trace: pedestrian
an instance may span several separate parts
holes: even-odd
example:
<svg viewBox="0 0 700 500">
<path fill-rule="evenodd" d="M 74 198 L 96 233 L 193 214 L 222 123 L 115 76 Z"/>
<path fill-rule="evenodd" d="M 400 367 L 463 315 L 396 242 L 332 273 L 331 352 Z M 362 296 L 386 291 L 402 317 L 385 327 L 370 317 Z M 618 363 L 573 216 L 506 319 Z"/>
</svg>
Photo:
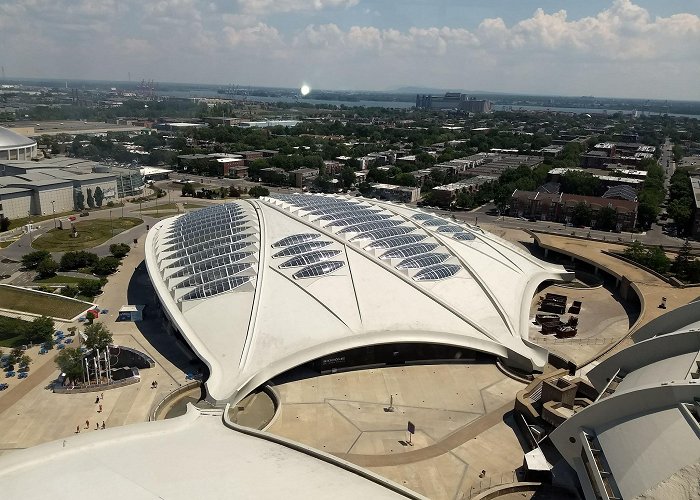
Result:
<svg viewBox="0 0 700 500">
<path fill-rule="evenodd" d="M 80 425 L 76 426 L 76 433 L 80 433 L 80 426 L 78 426 Z"/>
<path fill-rule="evenodd" d="M 98 404 L 100 400 L 99 397 L 100 396 L 96 396 L 95 404 Z"/>
<path fill-rule="evenodd" d="M 103 400 L 104 396 L 104 393 L 101 393 L 100 396 L 100 400 Z"/>
<path fill-rule="evenodd" d="M 87 421 L 86 419 L 85 424 L 85 428 L 88 429 L 90 424 L 88 419 Z"/>
<path fill-rule="evenodd" d="M 101 428 L 104 429 L 106 428 L 105 424 L 105 420 L 104 422 L 103 420 Z"/>
<path fill-rule="evenodd" d="M 98 414 L 99 413 L 103 412 L 102 411 L 102 404 L 99 404 Z"/>
<path fill-rule="evenodd" d="M 99 424 L 100 423 L 96 422 L 96 429 L 94 430 L 99 430 Z"/>
</svg>

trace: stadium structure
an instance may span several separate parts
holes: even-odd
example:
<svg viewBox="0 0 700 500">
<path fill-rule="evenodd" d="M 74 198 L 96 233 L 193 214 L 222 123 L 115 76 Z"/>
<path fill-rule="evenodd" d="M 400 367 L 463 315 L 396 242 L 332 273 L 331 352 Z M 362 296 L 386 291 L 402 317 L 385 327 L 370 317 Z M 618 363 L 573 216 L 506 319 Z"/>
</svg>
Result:
<svg viewBox="0 0 700 500">
<path fill-rule="evenodd" d="M 154 287 L 173 328 L 180 332 L 209 369 L 206 385 L 208 399 L 213 403 L 235 402 L 280 373 L 313 361 L 321 371 L 417 360 L 456 359 L 484 353 L 498 357 L 507 365 L 526 372 L 541 371 L 547 361 L 547 350 L 527 340 L 529 309 L 532 297 L 543 283 L 574 278 L 566 269 L 540 261 L 514 245 L 474 226 L 390 202 L 337 196 L 289 194 L 222 204 L 158 222 L 149 232 L 146 243 L 146 265 Z"/>
<path fill-rule="evenodd" d="M 37 142 L 18 133 L 8 128 L 0 127 L 0 160 L 29 160 L 33 158 L 37 155 Z"/>
</svg>

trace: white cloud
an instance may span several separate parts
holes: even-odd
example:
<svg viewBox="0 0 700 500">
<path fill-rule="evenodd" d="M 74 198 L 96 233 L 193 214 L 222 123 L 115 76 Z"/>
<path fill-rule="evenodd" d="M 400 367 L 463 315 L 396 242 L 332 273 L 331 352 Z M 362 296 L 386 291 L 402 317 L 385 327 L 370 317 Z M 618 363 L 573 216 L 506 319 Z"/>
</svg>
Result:
<svg viewBox="0 0 700 500">
<path fill-rule="evenodd" d="M 317 11 L 329 8 L 345 8 L 354 6 L 358 4 L 360 0 L 237 0 L 238 4 L 244 13 L 248 14 L 265 15 L 298 11 Z"/>
<path fill-rule="evenodd" d="M 608 95 L 628 95 L 700 98 L 697 83 L 700 78 L 700 16 L 688 12 L 657 18 L 631 0 L 611 0 L 608 7 L 592 15 L 573 20 L 565 10 L 550 12 L 538 8 L 527 18 L 508 24 L 500 17 L 486 18 L 469 28 L 453 23 L 449 26 L 407 25 L 372 26 L 369 16 L 366 25 L 347 24 L 344 9 L 358 5 L 360 0 L 212 0 L 205 2 L 193 0 L 0 0 L 0 47 L 13 47 L 0 55 L 9 75 L 108 78 L 121 77 L 129 71 L 160 80 L 236 82 L 265 85 L 289 85 L 311 77 L 315 87 L 378 89 L 409 84 L 483 90 Z M 339 20 L 335 23 L 307 24 L 303 21 L 325 9 Z"/>
</svg>

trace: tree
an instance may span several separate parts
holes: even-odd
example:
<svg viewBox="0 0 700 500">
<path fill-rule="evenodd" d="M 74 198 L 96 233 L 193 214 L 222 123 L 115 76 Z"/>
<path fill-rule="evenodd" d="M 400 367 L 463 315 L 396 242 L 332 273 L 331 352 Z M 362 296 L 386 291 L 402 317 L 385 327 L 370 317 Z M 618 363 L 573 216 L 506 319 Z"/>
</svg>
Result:
<svg viewBox="0 0 700 500">
<path fill-rule="evenodd" d="M 67 347 L 60 352 L 56 358 L 56 363 L 62 373 L 65 373 L 68 378 L 74 381 L 82 380 L 83 374 L 83 353 L 79 350 L 77 348 Z"/>
<path fill-rule="evenodd" d="M 117 244 L 111 244 L 109 248 L 111 254 L 116 258 L 120 259 L 124 257 L 128 254 L 130 250 L 130 245 L 123 243 L 119 243 Z"/>
<path fill-rule="evenodd" d="M 86 313 L 86 318 L 88 325 L 92 325 L 94 321 L 97 317 L 96 313 L 93 311 L 91 310 Z"/>
<path fill-rule="evenodd" d="M 271 192 L 266 188 L 262 186 L 255 186 L 251 188 L 250 189 L 248 194 L 252 197 L 258 198 L 264 196 L 268 196 Z"/>
<path fill-rule="evenodd" d="M 39 250 L 28 253 L 22 256 L 22 264 L 25 269 L 36 269 L 39 264 L 45 259 L 51 257 L 49 252 L 44 250 Z"/>
<path fill-rule="evenodd" d="M 93 196 L 92 190 L 91 188 L 87 188 L 87 194 L 86 201 L 89 208 L 95 208 L 95 200 Z"/>
<path fill-rule="evenodd" d="M 683 198 L 679 199 L 676 199 L 670 202 L 668 206 L 668 214 L 675 222 L 679 232 L 683 235 L 687 233 L 692 221 L 693 211 L 692 205 L 694 205 L 694 197 L 692 200 L 688 198 Z"/>
<path fill-rule="evenodd" d="M 111 333 L 107 327 L 101 322 L 96 322 L 85 327 L 84 331 L 85 337 L 86 335 L 85 346 L 89 349 L 94 349 L 103 350 L 114 341 Z"/>
<path fill-rule="evenodd" d="M 352 187 L 356 180 L 356 176 L 355 171 L 350 167 L 344 166 L 340 173 L 339 179 L 341 183 L 343 188 L 348 189 Z"/>
<path fill-rule="evenodd" d="M 100 186 L 95 187 L 94 200 L 95 204 L 97 207 L 101 207 L 104 199 L 104 195 L 102 190 Z"/>
<path fill-rule="evenodd" d="M 79 292 L 77 287 L 72 285 L 65 285 L 61 290 L 61 295 L 67 297 L 71 297 L 71 298 L 75 297 L 78 293 Z"/>
<path fill-rule="evenodd" d="M 99 280 L 89 279 L 85 279 L 79 281 L 77 285 L 77 291 L 82 295 L 88 297 L 93 297 L 99 294 L 101 290 L 101 283 Z"/>
<path fill-rule="evenodd" d="M 20 367 L 28 367 L 32 360 L 30 356 L 25 354 L 23 354 L 18 361 Z"/>
<path fill-rule="evenodd" d="M 40 278 L 48 278 L 56 275 L 56 273 L 59 267 L 58 265 L 52 257 L 48 256 L 39 263 L 36 268 Z"/>
<path fill-rule="evenodd" d="M 84 268 L 91 268 L 99 261 L 99 257 L 93 253 L 81 250 L 82 251 L 67 252 L 61 257 L 60 264 L 60 270 L 72 270 Z"/>
<path fill-rule="evenodd" d="M 194 196 L 196 191 L 195 188 L 192 183 L 185 183 L 182 188 L 182 196 L 188 196 L 192 197 Z"/>
<path fill-rule="evenodd" d="M 573 208 L 572 215 L 572 221 L 573 225 L 578 226 L 590 226 L 591 222 L 591 217 L 592 213 L 590 207 L 584 202 L 580 202 Z"/>
<path fill-rule="evenodd" d="M 82 191 L 78 191 L 75 196 L 75 204 L 78 210 L 84 210 L 85 206 L 85 197 Z"/>
<path fill-rule="evenodd" d="M 235 198 L 239 198 L 241 194 L 239 190 L 234 186 L 230 186 L 228 190 L 228 196 L 231 197 Z"/>
<path fill-rule="evenodd" d="M 44 316 L 34 319 L 27 327 L 24 333 L 25 341 L 28 343 L 39 343 L 52 342 L 54 329 L 54 322 L 52 318 Z"/>
<path fill-rule="evenodd" d="M 10 219 L 4 216 L 0 216 L 0 232 L 3 232 L 8 231 L 11 223 Z"/>
<path fill-rule="evenodd" d="M 691 255 L 692 247 L 687 239 L 680 249 L 672 265 L 672 269 L 677 275 L 680 280 L 687 280 L 691 266 L 691 262 L 694 260 Z"/>
<path fill-rule="evenodd" d="M 101 259 L 94 265 L 93 269 L 93 273 L 99 276 L 105 276 L 115 273 L 120 263 L 118 259 L 112 256 L 108 256 Z"/>
<path fill-rule="evenodd" d="M 618 215 L 615 209 L 609 206 L 600 209 L 597 215 L 597 227 L 602 230 L 608 231 L 616 229 L 617 225 L 617 221 Z"/>
</svg>

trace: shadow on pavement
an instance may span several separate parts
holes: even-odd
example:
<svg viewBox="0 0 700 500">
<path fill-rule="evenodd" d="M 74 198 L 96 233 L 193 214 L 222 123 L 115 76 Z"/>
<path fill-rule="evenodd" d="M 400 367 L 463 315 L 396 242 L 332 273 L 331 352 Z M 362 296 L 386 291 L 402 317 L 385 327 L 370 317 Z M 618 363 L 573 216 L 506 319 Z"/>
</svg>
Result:
<svg viewBox="0 0 700 500">
<path fill-rule="evenodd" d="M 143 321 L 133 323 L 145 338 L 158 352 L 179 369 L 185 372 L 197 372 L 200 368 L 202 363 L 182 338 L 177 334 L 173 334 L 168 326 L 168 320 L 164 315 L 146 269 L 144 260 L 136 268 L 132 276 L 127 289 L 128 304 L 146 304 Z"/>
</svg>

